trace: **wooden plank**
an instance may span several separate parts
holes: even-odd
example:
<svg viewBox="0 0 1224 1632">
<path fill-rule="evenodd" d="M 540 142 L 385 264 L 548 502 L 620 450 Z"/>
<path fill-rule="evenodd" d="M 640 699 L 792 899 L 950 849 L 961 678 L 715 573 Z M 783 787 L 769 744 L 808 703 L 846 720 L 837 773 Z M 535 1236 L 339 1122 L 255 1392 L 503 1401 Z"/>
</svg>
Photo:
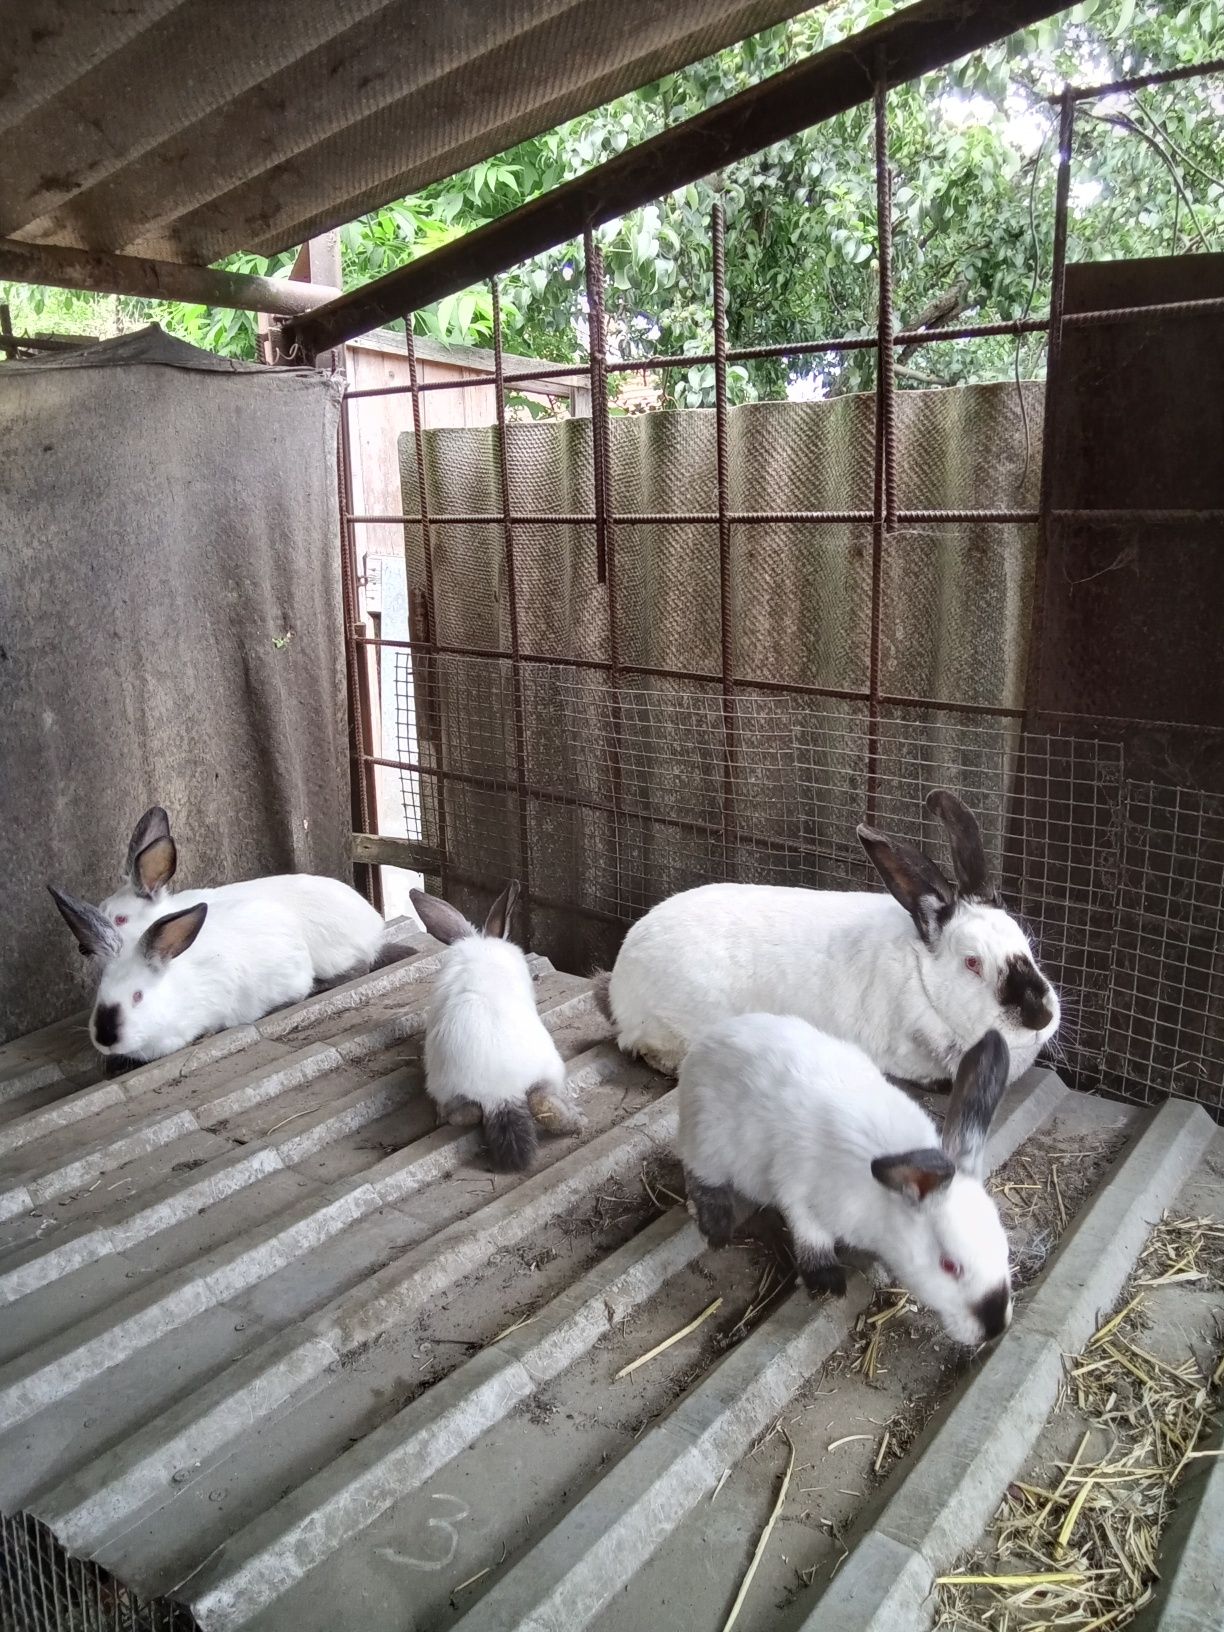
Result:
<svg viewBox="0 0 1224 1632">
<path fill-rule="evenodd" d="M 359 833 L 353 833 L 350 854 L 353 862 L 371 865 L 392 865 L 409 871 L 438 874 L 442 866 L 442 857 L 438 851 L 420 842 L 409 839 Z"/>
</svg>

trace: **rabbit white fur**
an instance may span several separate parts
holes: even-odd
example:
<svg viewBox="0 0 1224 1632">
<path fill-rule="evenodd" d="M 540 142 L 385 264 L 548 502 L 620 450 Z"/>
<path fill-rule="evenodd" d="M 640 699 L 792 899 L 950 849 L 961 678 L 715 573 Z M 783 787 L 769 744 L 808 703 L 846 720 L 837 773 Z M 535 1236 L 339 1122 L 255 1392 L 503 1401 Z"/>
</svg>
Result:
<svg viewBox="0 0 1224 1632">
<path fill-rule="evenodd" d="M 658 904 L 629 930 L 603 992 L 619 1045 L 667 1074 L 676 1074 L 691 1039 L 725 1015 L 755 1011 L 797 1015 L 860 1046 L 883 1072 L 910 1083 L 938 1083 L 950 1079 L 964 1051 L 990 1027 L 1002 1033 L 1010 1052 L 1009 1080 L 1026 1070 L 1060 1022 L 1058 996 L 1037 967 L 1025 931 L 996 903 L 975 818 L 951 793 L 936 791 L 926 804 L 945 824 L 951 840 L 956 886 L 921 852 L 861 825 L 858 836 L 892 894 L 720 883 L 685 891 Z"/>
<path fill-rule="evenodd" d="M 875 1254 L 919 1300 L 935 1310 L 951 1337 L 972 1346 L 1002 1333 L 1011 1317 L 1007 1240 L 994 1204 L 983 1186 L 985 1135 L 1006 1083 L 1007 1050 L 998 1032 L 989 1032 L 961 1060 L 941 1143 L 931 1118 L 901 1090 L 888 1083 L 862 1051 L 793 1017 L 750 1013 L 726 1020 L 697 1037 L 685 1058 L 679 1078 L 679 1148 L 699 1228 L 712 1246 L 726 1245 L 733 1227 L 736 1197 L 780 1210 L 791 1231 L 798 1270 L 811 1291 L 845 1292 L 845 1275 L 835 1256 L 835 1241 Z"/>
<path fill-rule="evenodd" d="M 314 966 L 298 912 L 255 898 L 199 899 L 209 892 L 185 892 L 139 934 L 124 934 L 97 908 L 52 889 L 56 904 L 83 949 L 103 959 L 101 978 L 89 1024 L 91 1040 L 102 1055 L 145 1063 L 182 1048 L 206 1034 L 257 1020 L 274 1009 L 307 997 L 315 984 Z"/>
<path fill-rule="evenodd" d="M 100 911 L 119 929 L 125 946 L 136 941 L 155 920 L 174 905 L 208 901 L 211 905 L 250 900 L 296 917 L 300 934 L 309 952 L 314 979 L 322 984 L 368 971 L 381 949 L 386 927 L 381 914 L 352 887 L 328 876 L 304 874 L 275 875 L 172 895 L 172 881 L 177 865 L 177 850 L 165 808 L 154 805 L 138 820 L 130 841 L 121 889 L 101 904 Z"/>
<path fill-rule="evenodd" d="M 492 1165 L 500 1171 L 521 1171 L 529 1166 L 537 1151 L 536 1123 L 557 1134 L 576 1132 L 580 1124 L 566 1097 L 564 1065 L 552 1036 L 539 1017 L 531 974 L 524 953 L 506 937 L 519 886 L 512 881 L 494 903 L 481 933 L 452 905 L 414 889 L 410 900 L 428 932 L 449 947 L 436 980 L 426 1031 L 425 1054 L 426 1088 L 442 1116 L 462 1126 L 482 1121 Z"/>
</svg>

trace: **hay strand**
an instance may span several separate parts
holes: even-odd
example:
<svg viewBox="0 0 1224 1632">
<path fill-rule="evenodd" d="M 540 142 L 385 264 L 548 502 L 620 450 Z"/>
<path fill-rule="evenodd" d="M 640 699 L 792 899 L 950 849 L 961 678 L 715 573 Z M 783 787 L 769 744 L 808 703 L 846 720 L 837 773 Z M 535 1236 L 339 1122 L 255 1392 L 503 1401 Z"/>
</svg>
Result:
<svg viewBox="0 0 1224 1632">
<path fill-rule="evenodd" d="M 784 1430 L 780 1430 L 789 1448 L 788 1460 L 775 1503 L 760 1537 L 727 1619 L 721 1632 L 730 1632 L 738 1617 L 787 1495 L 796 1460 L 795 1446 Z"/>
<path fill-rule="evenodd" d="M 723 1299 L 720 1295 L 704 1309 L 695 1319 L 651 1349 L 617 1371 L 613 1380 L 619 1381 L 661 1354 L 696 1330 L 722 1306 Z"/>
</svg>

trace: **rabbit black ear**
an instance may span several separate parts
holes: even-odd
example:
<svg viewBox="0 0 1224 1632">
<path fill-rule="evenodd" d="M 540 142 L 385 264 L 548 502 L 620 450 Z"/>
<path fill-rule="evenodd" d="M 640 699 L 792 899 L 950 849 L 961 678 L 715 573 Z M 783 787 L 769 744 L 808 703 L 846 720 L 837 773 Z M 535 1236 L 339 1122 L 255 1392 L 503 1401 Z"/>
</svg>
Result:
<svg viewBox="0 0 1224 1632">
<path fill-rule="evenodd" d="M 163 965 L 185 952 L 194 942 L 203 926 L 208 910 L 207 903 L 200 903 L 157 919 L 142 935 L 139 945 L 140 952 L 146 961 L 154 965 Z"/>
<path fill-rule="evenodd" d="M 985 1177 L 985 1148 L 993 1118 L 1007 1086 L 1010 1067 L 1010 1054 L 1005 1040 L 997 1030 L 990 1030 L 965 1053 L 957 1070 L 942 1133 L 942 1147 L 959 1170 L 979 1180 Z"/>
<path fill-rule="evenodd" d="M 125 877 L 134 881 L 137 856 L 156 839 L 170 839 L 170 824 L 168 814 L 161 805 L 154 805 L 143 814 L 135 825 L 129 845 L 125 865 Z"/>
<path fill-rule="evenodd" d="M 97 907 L 80 901 L 48 884 L 49 890 L 59 911 L 75 937 L 82 953 L 110 957 L 116 956 L 121 949 L 122 940 L 117 929 Z"/>
<path fill-rule="evenodd" d="M 892 895 L 909 913 L 924 944 L 930 948 L 956 904 L 956 891 L 935 863 L 913 847 L 903 842 L 893 840 L 865 824 L 860 824 L 856 832 L 867 854 Z"/>
<path fill-rule="evenodd" d="M 410 892 L 411 902 L 428 933 L 445 945 L 449 945 L 462 938 L 474 935 L 476 931 L 469 921 L 450 904 L 413 888 Z"/>
<path fill-rule="evenodd" d="M 955 1172 L 953 1164 L 942 1149 L 931 1148 L 909 1151 L 894 1155 L 877 1157 L 871 1163 L 872 1174 L 880 1184 L 900 1194 L 911 1202 L 920 1203 L 949 1184 Z"/>
<path fill-rule="evenodd" d="M 157 891 L 169 884 L 176 870 L 177 854 L 175 842 L 168 833 L 152 840 L 137 855 L 130 875 L 132 885 L 141 896 L 151 900 Z"/>
<path fill-rule="evenodd" d="M 499 938 L 509 938 L 509 925 L 520 891 L 520 886 L 517 880 L 511 880 L 494 902 L 486 918 L 483 933 L 486 937 Z"/>
<path fill-rule="evenodd" d="M 954 872 L 961 897 L 993 904 L 997 899 L 997 891 L 991 879 L 977 819 L 965 804 L 947 789 L 937 789 L 929 793 L 925 801 L 927 810 L 942 822 L 949 840 Z"/>
</svg>

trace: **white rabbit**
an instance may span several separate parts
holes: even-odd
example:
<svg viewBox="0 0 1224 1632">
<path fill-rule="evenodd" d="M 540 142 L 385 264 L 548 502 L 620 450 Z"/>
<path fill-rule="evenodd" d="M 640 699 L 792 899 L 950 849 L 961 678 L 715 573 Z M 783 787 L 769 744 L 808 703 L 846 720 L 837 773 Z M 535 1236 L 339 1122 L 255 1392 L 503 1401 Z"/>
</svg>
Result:
<svg viewBox="0 0 1224 1632">
<path fill-rule="evenodd" d="M 91 1042 L 106 1057 L 140 1064 L 169 1054 L 207 1034 L 259 1019 L 272 1010 L 308 997 L 314 985 L 313 959 L 302 932 L 300 913 L 257 899 L 200 900 L 190 891 L 177 897 L 171 910 L 157 917 L 136 937 L 127 939 L 99 909 L 50 887 L 55 902 L 82 949 L 103 959 L 102 975 L 89 1024 Z"/>
<path fill-rule="evenodd" d="M 413 888 L 411 902 L 428 932 L 449 947 L 437 978 L 426 1031 L 425 1054 L 426 1088 L 442 1116 L 458 1126 L 482 1122 L 492 1164 L 499 1171 L 522 1171 L 529 1166 L 537 1150 L 536 1123 L 557 1135 L 577 1132 L 581 1124 L 567 1097 L 564 1066 L 553 1039 L 538 1014 L 530 970 L 523 952 L 506 937 L 519 886 L 513 880 L 493 904 L 481 933 L 451 905 Z"/>
<path fill-rule="evenodd" d="M 381 951 L 386 926 L 380 913 L 352 887 L 328 876 L 305 874 L 272 875 L 194 891 L 172 898 L 172 881 L 177 865 L 177 849 L 165 808 L 154 805 L 140 819 L 133 832 L 124 869 L 125 886 L 101 904 L 100 910 L 120 931 L 125 945 L 134 941 L 165 910 L 168 900 L 219 903 L 242 900 L 253 901 L 294 914 L 310 954 L 315 981 L 325 984 L 368 971 Z"/>
<path fill-rule="evenodd" d="M 726 1245 L 735 1221 L 736 1198 L 779 1209 L 791 1231 L 797 1269 L 809 1290 L 845 1293 L 845 1273 L 835 1257 L 835 1241 L 873 1253 L 914 1296 L 934 1310 L 953 1339 L 972 1346 L 1000 1335 L 1012 1318 L 1007 1240 L 994 1203 L 983 1186 L 985 1137 L 1007 1081 L 1008 1049 L 999 1033 L 991 1030 L 962 1057 L 941 1138 L 922 1107 L 887 1081 L 861 1050 L 793 1017 L 748 1013 L 722 1022 L 696 1038 L 684 1061 L 679 1078 L 679 1148 L 698 1225 L 710 1246 Z"/>
<path fill-rule="evenodd" d="M 950 1080 L 965 1049 L 991 1027 L 1002 1033 L 1010 1052 L 1010 1079 L 1027 1069 L 1060 1022 L 1058 995 L 1037 967 L 1024 929 L 997 904 L 975 817 L 953 794 L 939 789 L 928 796 L 927 807 L 943 821 L 950 838 L 956 886 L 922 852 L 862 825 L 857 834 L 892 895 L 720 882 L 688 890 L 659 903 L 629 930 L 610 976 L 597 976 L 597 993 L 625 1051 L 642 1055 L 652 1067 L 674 1076 L 692 1038 L 725 1015 L 757 1011 L 797 1015 L 860 1046 L 881 1070 L 900 1080 L 926 1085 Z"/>
</svg>

